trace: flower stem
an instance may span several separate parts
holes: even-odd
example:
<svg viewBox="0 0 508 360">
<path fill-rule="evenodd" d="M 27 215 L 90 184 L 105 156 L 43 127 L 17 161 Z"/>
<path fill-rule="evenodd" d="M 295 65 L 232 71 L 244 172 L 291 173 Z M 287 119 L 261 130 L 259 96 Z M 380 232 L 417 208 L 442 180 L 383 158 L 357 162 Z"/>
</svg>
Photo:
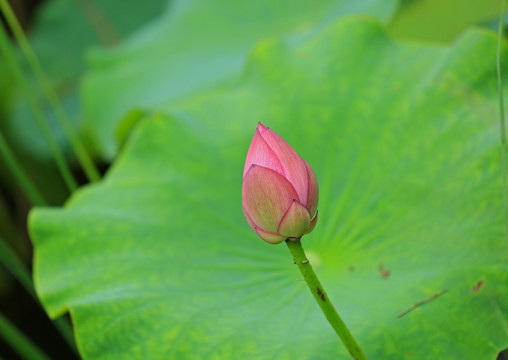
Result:
<svg viewBox="0 0 508 360">
<path fill-rule="evenodd" d="M 313 296 L 327 319 L 353 358 L 357 360 L 367 360 L 367 358 L 339 315 L 330 300 L 314 271 L 310 263 L 305 254 L 300 240 L 289 239 L 285 241 L 294 258 L 295 262 L 304 278 Z"/>
</svg>

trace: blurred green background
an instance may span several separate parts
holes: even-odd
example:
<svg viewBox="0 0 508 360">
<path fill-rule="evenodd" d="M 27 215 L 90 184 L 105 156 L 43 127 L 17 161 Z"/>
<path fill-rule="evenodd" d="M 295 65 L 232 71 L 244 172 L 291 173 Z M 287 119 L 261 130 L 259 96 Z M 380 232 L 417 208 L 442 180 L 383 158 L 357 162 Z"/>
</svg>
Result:
<svg viewBox="0 0 508 360">
<path fill-rule="evenodd" d="M 304 2 L 296 2 L 291 12 L 285 12 L 285 5 L 256 4 L 240 1 L 178 1 L 154 0 L 143 2 L 132 0 L 60 0 L 24 1 L 19 0 L 10 2 L 40 62 L 72 123 L 102 175 L 114 160 L 135 123 L 154 109 L 163 109 L 221 84 L 233 84 L 241 73 L 251 49 L 263 39 L 284 38 L 291 42 L 302 41 L 329 24 L 348 14 L 360 14 L 377 18 L 391 37 L 413 44 L 451 44 L 469 27 L 481 27 L 497 32 L 501 6 L 500 0 L 406 0 L 376 1 L 372 0 L 324 2 L 306 8 Z M 5 58 L 5 53 L 0 53 L 0 130 L 19 163 L 51 206 L 63 205 L 70 193 L 58 170 L 50 150 L 32 114 L 26 98 Z M 78 357 L 53 325 L 39 304 L 13 273 L 18 266 L 9 263 L 13 258 L 0 248 L 2 263 L 0 267 L 0 312 L 29 339 L 53 359 L 70 359 Z M 5 159 L 0 157 L 0 237 L 3 244 L 12 250 L 21 261 L 20 265 L 30 270 L 32 265 L 32 246 L 27 233 L 27 214 L 34 204 L 9 169 Z M 17 64 L 27 80 L 30 92 L 39 104 L 59 147 L 79 184 L 84 185 L 89 181 L 80 166 L 69 142 L 22 52 L 9 30 Z M 0 358 L 15 359 L 21 358 L 10 343 L 0 339 Z M 222 24 L 228 21 L 238 30 L 234 37 Z"/>
</svg>

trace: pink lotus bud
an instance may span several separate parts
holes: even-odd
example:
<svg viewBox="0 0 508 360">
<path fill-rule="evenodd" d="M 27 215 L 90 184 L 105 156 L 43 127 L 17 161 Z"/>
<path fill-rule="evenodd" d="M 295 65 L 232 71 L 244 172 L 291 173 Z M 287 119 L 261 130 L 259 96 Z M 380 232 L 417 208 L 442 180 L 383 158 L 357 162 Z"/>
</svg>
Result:
<svg viewBox="0 0 508 360">
<path fill-rule="evenodd" d="M 248 151 L 244 171 L 242 189 L 242 206 L 245 217 L 250 227 L 264 240 L 273 244 L 278 244 L 289 238 L 299 239 L 303 235 L 312 231 L 316 224 L 317 220 L 318 188 L 316 176 L 309 164 L 298 155 L 294 149 L 277 134 L 259 122 Z"/>
</svg>

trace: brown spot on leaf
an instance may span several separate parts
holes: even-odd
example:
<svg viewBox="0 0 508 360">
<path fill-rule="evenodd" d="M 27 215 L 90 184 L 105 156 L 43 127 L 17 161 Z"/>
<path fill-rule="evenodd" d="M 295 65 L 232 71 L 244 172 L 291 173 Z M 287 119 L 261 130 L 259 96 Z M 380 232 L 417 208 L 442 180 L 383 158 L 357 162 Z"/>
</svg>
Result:
<svg viewBox="0 0 508 360">
<path fill-rule="evenodd" d="M 390 271 L 384 268 L 384 267 L 381 263 L 378 268 L 380 276 L 385 279 L 389 278 L 390 274 Z"/>
<path fill-rule="evenodd" d="M 348 269 L 350 272 L 354 272 L 355 270 L 355 266 L 354 265 L 350 265 Z"/>
<path fill-rule="evenodd" d="M 322 291 L 319 287 L 317 287 L 317 291 L 318 295 L 324 303 L 326 301 L 325 297 Z"/>
<path fill-rule="evenodd" d="M 478 292 L 484 283 L 484 282 L 485 281 L 481 280 L 474 286 L 473 287 L 473 292 L 476 293 Z"/>
</svg>

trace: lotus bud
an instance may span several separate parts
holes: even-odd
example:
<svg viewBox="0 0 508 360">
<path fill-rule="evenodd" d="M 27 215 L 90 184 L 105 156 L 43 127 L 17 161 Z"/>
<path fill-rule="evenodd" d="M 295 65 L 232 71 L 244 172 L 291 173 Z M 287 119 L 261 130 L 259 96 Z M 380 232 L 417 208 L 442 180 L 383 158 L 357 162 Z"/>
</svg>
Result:
<svg viewBox="0 0 508 360">
<path fill-rule="evenodd" d="M 272 244 L 277 244 L 289 239 L 295 240 L 312 231 L 316 224 L 317 220 L 318 190 L 317 179 L 310 165 L 296 153 L 294 149 L 277 134 L 267 127 L 259 123 L 252 140 L 248 151 L 244 169 L 242 188 L 242 208 L 248 224 L 262 239 Z"/>
</svg>

